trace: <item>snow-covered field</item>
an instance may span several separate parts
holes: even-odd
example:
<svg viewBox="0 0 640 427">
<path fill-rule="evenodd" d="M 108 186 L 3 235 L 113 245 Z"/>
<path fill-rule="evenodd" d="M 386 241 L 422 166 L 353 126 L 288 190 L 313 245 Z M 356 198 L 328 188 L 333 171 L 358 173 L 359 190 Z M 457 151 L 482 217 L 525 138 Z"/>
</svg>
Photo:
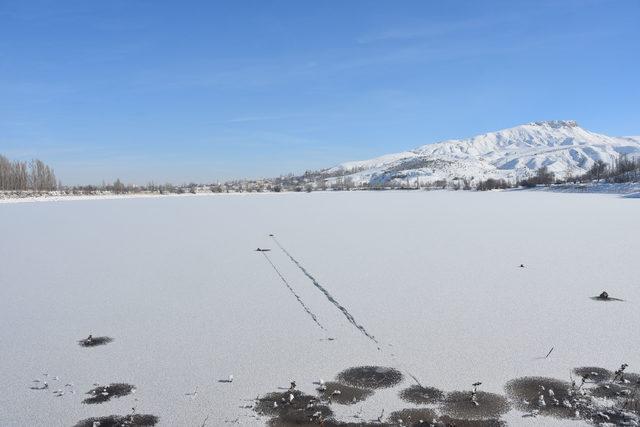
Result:
<svg viewBox="0 0 640 427">
<path fill-rule="evenodd" d="M 638 200 L 599 194 L 560 194 L 545 192 L 337 192 L 333 193 L 255 194 L 240 196 L 95 200 L 0 205 L 0 426 L 70 426 L 87 417 L 136 412 L 158 415 L 162 426 L 202 426 L 216 426 L 235 421 L 243 425 L 265 424 L 250 408 L 256 396 L 277 390 L 295 379 L 299 389 L 313 395 L 317 379 L 330 380 L 345 368 L 362 365 L 394 366 L 406 375 L 398 387 L 380 390 L 364 402 L 349 406 L 331 405 L 340 418 L 347 419 L 358 411 L 365 420 L 411 405 L 398 399 L 398 391 L 412 384 L 411 373 L 423 384 L 447 391 L 468 390 L 479 380 L 483 391 L 502 393 L 505 382 L 520 376 L 549 376 L 568 380 L 572 367 L 601 366 L 613 370 L 628 362 L 630 371 L 640 372 L 640 204 Z M 101 404 L 81 404 L 93 384 L 123 382 L 136 385 L 136 393 Z M 354 319 L 352 324 L 269 237 L 270 233 Z M 514 410 L 503 418 L 512 425 L 582 425 L 578 422 L 523 417 Z M 90 334 L 114 337 L 113 343 L 84 349 L 76 341 Z M 282 282 L 264 255 L 268 257 L 325 330 L 319 327 Z M 625 302 L 598 302 L 589 298 L 605 290 Z M 49 390 L 31 390 L 33 379 L 49 382 Z M 354 322 L 375 338 L 380 347 L 362 332 Z M 66 392 L 60 398 L 51 392 L 59 388 Z M 256 247 L 272 249 L 267 253 L 255 252 Z M 218 382 L 234 375 L 232 383 Z"/>
</svg>

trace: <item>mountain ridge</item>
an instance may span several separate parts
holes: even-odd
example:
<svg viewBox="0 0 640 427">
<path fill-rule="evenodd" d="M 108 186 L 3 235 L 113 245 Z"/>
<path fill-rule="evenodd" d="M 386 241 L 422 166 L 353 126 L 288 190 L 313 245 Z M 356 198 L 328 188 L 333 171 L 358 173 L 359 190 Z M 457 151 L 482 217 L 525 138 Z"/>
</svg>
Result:
<svg viewBox="0 0 640 427">
<path fill-rule="evenodd" d="M 634 136 L 626 137 L 613 137 L 589 131 L 583 128 L 574 120 L 548 120 L 531 122 L 517 126 L 462 139 L 451 139 L 420 146 L 411 150 L 383 155 L 372 159 L 346 162 L 322 171 L 328 174 L 350 177 L 355 183 L 383 184 L 394 181 L 425 184 L 441 180 L 464 179 L 468 180 L 503 179 L 513 182 L 530 177 L 541 167 L 545 166 L 559 178 L 584 174 L 598 159 L 611 164 L 623 155 L 640 156 L 640 138 Z"/>
</svg>

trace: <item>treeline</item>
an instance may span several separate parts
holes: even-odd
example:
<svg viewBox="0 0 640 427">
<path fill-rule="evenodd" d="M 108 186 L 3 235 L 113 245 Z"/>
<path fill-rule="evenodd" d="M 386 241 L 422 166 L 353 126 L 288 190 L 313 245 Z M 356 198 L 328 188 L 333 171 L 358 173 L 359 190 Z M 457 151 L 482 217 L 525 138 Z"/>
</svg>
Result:
<svg viewBox="0 0 640 427">
<path fill-rule="evenodd" d="M 555 174 L 546 167 L 539 168 L 534 176 L 517 182 L 512 184 L 504 180 L 499 180 L 491 178 L 480 182 L 476 185 L 476 189 L 482 191 L 520 187 L 531 188 L 540 185 L 565 184 L 573 183 L 573 184 L 594 182 L 619 183 L 640 182 L 640 158 L 632 158 L 622 155 L 612 163 L 614 164 L 608 164 L 602 160 L 598 160 L 591 166 L 587 172 L 581 175 L 569 175 L 563 179 L 556 179 Z"/>
<path fill-rule="evenodd" d="M 549 169 L 545 166 L 538 169 L 533 177 L 523 180 L 519 181 L 518 186 L 530 188 L 534 187 L 538 185 L 550 185 L 556 182 L 554 172 L 547 170 Z M 561 183 L 560 181 L 556 183 Z"/>
<path fill-rule="evenodd" d="M 578 181 L 580 182 L 591 181 L 615 183 L 640 182 L 640 158 L 630 158 L 627 156 L 620 156 L 614 163 L 610 165 L 601 160 L 596 161 L 588 171 L 580 177 L 576 178 L 568 177 L 566 181 L 570 182 Z"/>
<path fill-rule="evenodd" d="M 496 179 L 490 178 L 484 181 L 480 181 L 476 187 L 477 191 L 487 191 L 497 189 L 506 189 L 511 187 L 510 183 L 503 179 Z"/>
<path fill-rule="evenodd" d="M 183 194 L 187 192 L 194 193 L 198 192 L 213 191 L 212 187 L 205 185 L 199 185 L 194 183 L 179 185 L 175 185 L 170 183 L 164 184 L 157 184 L 152 182 L 145 185 L 125 184 L 119 178 L 112 183 L 103 183 L 100 185 L 85 185 L 67 186 L 60 188 L 60 192 L 65 194 L 82 195 L 119 194 L 133 194 L 146 193 L 169 194 Z"/>
<path fill-rule="evenodd" d="M 0 190 L 5 191 L 34 191 L 38 192 L 45 191 L 52 191 L 58 189 L 58 184 L 53 169 L 40 160 L 34 159 L 28 162 L 24 161 L 12 161 L 0 154 Z"/>
</svg>

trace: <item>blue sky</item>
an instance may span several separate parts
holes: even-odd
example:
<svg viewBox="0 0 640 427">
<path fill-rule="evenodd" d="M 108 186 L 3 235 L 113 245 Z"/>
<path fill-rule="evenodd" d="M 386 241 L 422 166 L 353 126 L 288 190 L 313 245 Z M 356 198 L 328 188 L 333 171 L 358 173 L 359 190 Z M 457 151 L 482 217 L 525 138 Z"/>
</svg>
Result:
<svg viewBox="0 0 640 427">
<path fill-rule="evenodd" d="M 65 184 L 98 183 L 119 177 L 129 183 L 210 181 L 240 177 L 258 177 L 325 167 L 344 161 L 371 157 L 445 139 L 466 137 L 535 120 L 574 119 L 587 129 L 613 135 L 640 135 L 640 0 L 425 1 L 263 1 L 158 1 L 154 0 L 66 1 L 0 0 L 0 153 L 15 159 L 40 158 L 54 167 Z"/>
</svg>

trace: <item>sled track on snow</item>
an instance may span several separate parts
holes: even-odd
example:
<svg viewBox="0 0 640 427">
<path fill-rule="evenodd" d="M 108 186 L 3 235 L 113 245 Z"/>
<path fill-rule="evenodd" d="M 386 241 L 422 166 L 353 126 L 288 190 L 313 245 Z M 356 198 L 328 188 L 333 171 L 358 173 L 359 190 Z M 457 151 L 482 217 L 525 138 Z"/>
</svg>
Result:
<svg viewBox="0 0 640 427">
<path fill-rule="evenodd" d="M 262 254 L 269 263 L 280 278 L 284 284 L 288 289 L 294 296 L 303 308 L 312 319 L 322 330 L 327 331 L 323 326 L 318 320 L 316 316 L 306 305 L 299 296 L 293 289 L 275 265 L 264 251 L 261 251 Z"/>
<path fill-rule="evenodd" d="M 355 319 L 348 310 L 337 301 L 314 277 L 290 254 L 273 235 L 272 238 L 278 246 L 291 260 L 312 282 L 315 287 L 321 291 L 332 304 L 342 312 L 349 322 L 368 338 L 377 344 L 379 349 L 380 344 L 374 336 L 367 332 L 367 331 L 364 327 L 357 323 Z"/>
</svg>

